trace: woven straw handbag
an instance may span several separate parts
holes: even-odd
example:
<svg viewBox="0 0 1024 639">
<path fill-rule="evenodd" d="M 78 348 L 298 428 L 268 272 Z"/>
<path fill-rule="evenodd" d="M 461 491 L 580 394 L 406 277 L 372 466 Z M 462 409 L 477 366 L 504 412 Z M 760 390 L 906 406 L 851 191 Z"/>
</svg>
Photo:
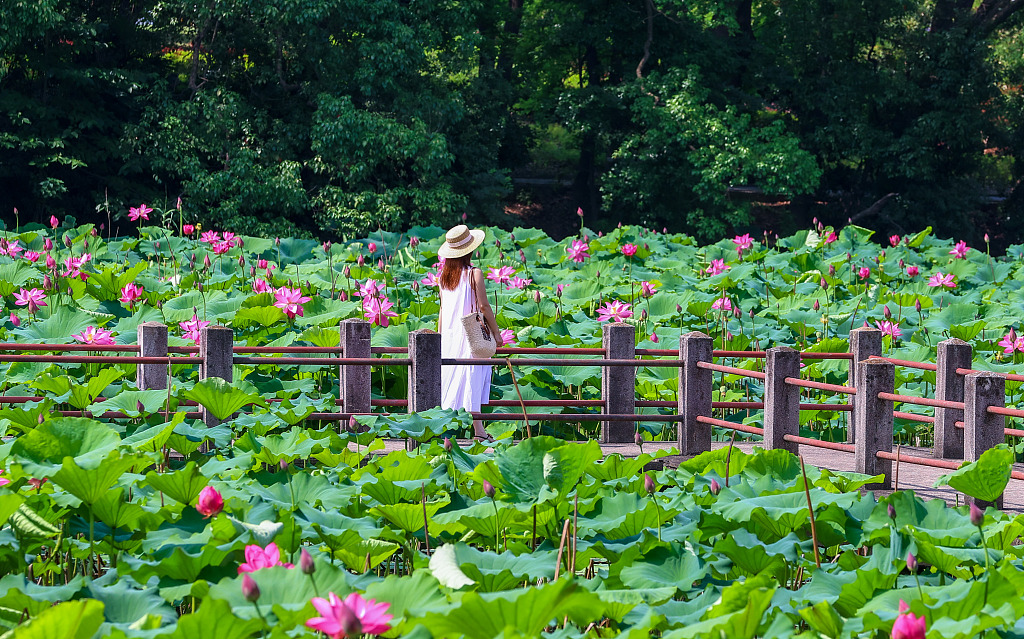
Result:
<svg viewBox="0 0 1024 639">
<path fill-rule="evenodd" d="M 479 310 L 475 285 L 471 283 L 473 294 L 473 312 L 460 318 L 470 347 L 472 356 L 477 359 L 490 358 L 496 354 L 496 342 L 487 325 L 483 315 Z"/>
</svg>

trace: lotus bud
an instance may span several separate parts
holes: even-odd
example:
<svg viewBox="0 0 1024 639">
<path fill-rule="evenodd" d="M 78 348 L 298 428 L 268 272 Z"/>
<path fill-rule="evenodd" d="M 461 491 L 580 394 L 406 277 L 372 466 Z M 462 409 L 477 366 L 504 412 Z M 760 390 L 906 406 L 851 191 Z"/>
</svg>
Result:
<svg viewBox="0 0 1024 639">
<path fill-rule="evenodd" d="M 853 261 L 852 260 L 852 256 L 850 252 L 847 252 L 846 257 L 847 262 Z"/>
<path fill-rule="evenodd" d="M 830 264 L 828 272 L 830 277 L 834 277 L 835 276 L 836 268 L 834 264 Z"/>
<path fill-rule="evenodd" d="M 445 451 L 447 452 L 451 452 L 453 447 L 452 441 L 450 437 L 445 437 L 444 439 L 443 446 Z"/>
<path fill-rule="evenodd" d="M 417 293 L 420 287 L 419 286 L 419 282 L 415 280 L 411 283 L 411 287 L 414 293 Z"/>
<path fill-rule="evenodd" d="M 383 258 L 379 258 L 377 266 L 378 270 L 384 271 L 385 265 Z"/>
<path fill-rule="evenodd" d="M 278 237 L 276 237 L 274 241 L 275 245 L 275 247 L 279 247 L 281 242 L 280 238 Z"/>
<path fill-rule="evenodd" d="M 53 246 L 53 241 L 48 237 L 44 239 L 44 251 L 48 251 L 52 250 Z"/>
<path fill-rule="evenodd" d="M 883 314 L 886 320 L 891 320 L 892 315 L 891 311 L 887 305 L 883 307 Z"/>
<path fill-rule="evenodd" d="M 814 304 L 813 305 L 813 310 L 815 311 L 819 311 L 820 309 L 820 304 L 818 300 L 815 300 Z"/>
<path fill-rule="evenodd" d="M 145 412 L 145 408 L 142 402 L 141 401 L 137 401 L 136 405 L 136 409 L 140 414 Z"/>
<path fill-rule="evenodd" d="M 289 462 L 284 459 L 280 459 L 279 462 L 278 467 L 279 465 L 279 470 L 283 471 L 287 470 L 289 466 Z"/>
<path fill-rule="evenodd" d="M 640 432 L 638 431 L 637 431 L 634 436 L 634 443 L 641 448 L 644 442 L 643 438 Z"/>
<path fill-rule="evenodd" d="M 56 216 L 51 215 L 50 222 L 51 228 L 55 229 L 59 226 L 59 222 Z"/>
<path fill-rule="evenodd" d="M 519 251 L 519 257 L 521 262 L 525 263 L 526 259 L 524 251 L 521 248 Z"/>
<path fill-rule="evenodd" d="M 197 289 L 201 294 L 204 290 L 204 285 L 201 281 L 197 283 Z"/>
<path fill-rule="evenodd" d="M 313 559 L 307 550 L 303 547 L 300 552 L 300 558 L 299 565 L 301 572 L 307 575 L 312 575 L 315 571 L 315 565 Z"/>
<path fill-rule="evenodd" d="M 617 228 L 621 229 L 622 228 L 622 224 L 620 221 L 617 225 Z"/>
<path fill-rule="evenodd" d="M 52 282 L 49 276 L 50 275 L 44 274 L 43 281 L 43 289 L 46 290 L 50 290 L 51 286 L 52 286 Z"/>
<path fill-rule="evenodd" d="M 589 244 L 590 240 L 589 234 L 584 234 L 583 239 L 584 242 Z"/>
<path fill-rule="evenodd" d="M 642 310 L 641 313 L 640 317 L 641 321 L 647 321 L 648 315 L 646 310 Z"/>
<path fill-rule="evenodd" d="M 43 414 L 39 414 L 37 418 L 37 423 L 42 424 L 45 420 L 45 419 Z"/>
<path fill-rule="evenodd" d="M 206 254 L 203 261 L 204 268 L 210 268 L 210 267 L 212 263 L 210 259 L 209 254 Z"/>
<path fill-rule="evenodd" d="M 644 248 L 645 250 L 649 250 L 649 246 L 648 243 L 644 243 Z"/>
<path fill-rule="evenodd" d="M 357 432 L 360 425 L 356 417 L 354 416 L 350 416 L 348 424 L 348 430 L 351 432 Z"/>
<path fill-rule="evenodd" d="M 600 278 L 601 273 L 600 271 L 596 271 L 595 276 L 595 278 Z"/>
<path fill-rule="evenodd" d="M 652 332 L 652 333 L 649 338 L 653 343 L 658 343 L 660 340 L 656 332 Z"/>
<path fill-rule="evenodd" d="M 649 473 L 645 473 L 644 480 L 644 487 L 645 491 L 649 494 L 654 494 L 656 487 L 656 485 L 653 479 Z"/>
<path fill-rule="evenodd" d="M 662 233 L 665 234 L 667 234 L 667 227 L 663 227 Z"/>
<path fill-rule="evenodd" d="M 898 263 L 901 270 L 903 270 L 905 266 L 905 261 L 901 258 Z"/>
<path fill-rule="evenodd" d="M 244 267 L 245 263 L 245 261 L 244 256 L 240 255 L 238 259 L 238 263 L 239 267 Z"/>
<path fill-rule="evenodd" d="M 1017 335 L 1013 327 L 1011 326 L 1009 330 L 1009 338 L 1011 342 L 1016 342 L 1017 336 Z"/>
<path fill-rule="evenodd" d="M 293 287 L 293 283 L 291 279 L 289 278 L 287 281 L 287 285 L 289 288 Z"/>
<path fill-rule="evenodd" d="M 10 320 L 13 325 L 15 328 L 19 327 L 21 323 L 20 320 L 17 315 L 13 312 L 11 312 L 10 316 Z"/>
<path fill-rule="evenodd" d="M 257 267 L 261 269 L 267 269 L 268 267 L 268 263 L 266 259 L 259 259 L 257 262 Z"/>
<path fill-rule="evenodd" d="M 467 221 L 468 218 L 467 213 L 464 212 L 461 216 L 461 218 L 463 222 Z"/>
<path fill-rule="evenodd" d="M 603 232 L 601 231 L 598 232 L 598 237 L 601 238 L 603 237 Z"/>
<path fill-rule="evenodd" d="M 577 214 L 581 219 L 584 215 L 582 207 L 578 207 L 577 212 Z"/>
<path fill-rule="evenodd" d="M 197 260 L 197 254 L 193 253 L 190 258 L 189 262 L 191 267 L 194 267 L 194 265 Z"/>
<path fill-rule="evenodd" d="M 251 277 L 255 277 L 256 273 L 256 267 L 254 266 L 250 266 L 250 275 Z"/>
<path fill-rule="evenodd" d="M 484 494 L 489 498 L 494 499 L 496 492 L 494 486 L 484 479 L 482 487 Z"/>
<path fill-rule="evenodd" d="M 753 309 L 750 309 L 748 314 L 750 319 L 753 320 L 755 316 L 755 313 Z"/>
<path fill-rule="evenodd" d="M 240 237 L 236 236 L 235 240 L 238 247 L 243 248 L 245 247 L 245 243 L 243 239 Z"/>
<path fill-rule="evenodd" d="M 818 218 L 816 216 L 812 218 L 812 224 L 815 226 L 817 226 L 819 222 Z"/>
<path fill-rule="evenodd" d="M 94 237 L 98 236 L 98 231 L 96 228 L 92 228 L 94 229 L 91 229 L 91 235 Z"/>
<path fill-rule="evenodd" d="M 257 602 L 260 597 L 260 590 L 255 582 L 247 572 L 243 577 L 241 588 L 244 598 L 248 601 L 253 603 Z"/>
<path fill-rule="evenodd" d="M 361 267 L 365 265 L 365 259 L 364 257 L 361 253 L 357 258 L 357 265 Z"/>
<path fill-rule="evenodd" d="M 984 512 L 976 505 L 975 501 L 972 501 L 970 507 L 970 522 L 977 527 L 981 528 L 984 520 Z"/>
<path fill-rule="evenodd" d="M 726 336 L 726 342 L 730 342 L 734 339 L 734 335 L 729 331 L 727 331 Z"/>
<path fill-rule="evenodd" d="M 509 237 L 511 242 L 515 243 L 516 240 L 515 237 L 514 233 L 510 233 Z"/>
<path fill-rule="evenodd" d="M 889 518 L 895 520 L 896 516 L 896 512 L 894 507 L 891 503 L 887 505 L 887 513 Z"/>
<path fill-rule="evenodd" d="M 66 293 L 70 296 L 73 295 L 73 289 L 69 286 L 67 289 Z"/>
<path fill-rule="evenodd" d="M 346 291 L 341 291 L 339 295 L 339 299 L 342 301 L 347 301 L 348 297 L 348 295 Z"/>
<path fill-rule="evenodd" d="M 915 310 L 920 313 L 922 309 L 922 307 L 921 302 L 919 298 L 915 298 Z"/>
<path fill-rule="evenodd" d="M 710 485 L 710 492 L 714 495 L 718 495 L 721 490 L 721 486 L 716 479 L 712 479 Z"/>
<path fill-rule="evenodd" d="M 206 518 L 217 515 L 223 510 L 224 504 L 222 495 L 213 486 L 206 486 L 200 491 L 196 506 L 197 511 Z"/>
<path fill-rule="evenodd" d="M 329 253 L 331 252 L 332 244 L 330 241 L 327 241 L 323 243 L 323 249 L 325 253 Z"/>
<path fill-rule="evenodd" d="M 541 294 L 540 290 L 535 290 L 533 296 L 535 303 L 539 304 L 541 300 Z"/>
<path fill-rule="evenodd" d="M 680 314 L 681 314 L 683 309 L 682 309 L 681 305 L 677 303 L 676 306 L 676 312 Z"/>
<path fill-rule="evenodd" d="M 914 554 L 908 552 L 906 559 L 906 565 L 908 570 L 912 573 L 916 573 L 918 566 L 918 562 Z"/>
<path fill-rule="evenodd" d="M 827 280 L 826 282 L 825 278 L 821 278 L 819 282 L 819 286 L 823 289 L 827 289 L 828 285 Z"/>
<path fill-rule="evenodd" d="M 419 237 L 414 236 L 410 238 L 410 246 L 413 248 L 417 247 L 421 241 Z"/>
<path fill-rule="evenodd" d="M 65 235 L 63 239 L 64 239 L 64 243 L 67 248 L 71 248 L 72 245 L 72 241 L 70 237 L 71 236 Z"/>
</svg>

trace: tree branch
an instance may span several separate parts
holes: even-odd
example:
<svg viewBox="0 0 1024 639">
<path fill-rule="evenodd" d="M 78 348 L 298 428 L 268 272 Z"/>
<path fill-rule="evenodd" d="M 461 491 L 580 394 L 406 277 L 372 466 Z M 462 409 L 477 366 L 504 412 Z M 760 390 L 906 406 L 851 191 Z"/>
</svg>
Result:
<svg viewBox="0 0 1024 639">
<path fill-rule="evenodd" d="M 850 218 L 851 223 L 856 222 L 867 217 L 879 214 L 884 207 L 890 200 L 898 195 L 898 193 L 888 193 L 867 208 L 859 212 Z"/>
<path fill-rule="evenodd" d="M 638 79 L 643 79 L 643 69 L 650 56 L 650 50 L 653 39 L 653 25 L 654 11 L 653 0 L 644 0 L 646 11 L 646 21 L 647 31 L 646 38 L 643 49 L 643 55 L 636 69 L 636 75 Z"/>
</svg>

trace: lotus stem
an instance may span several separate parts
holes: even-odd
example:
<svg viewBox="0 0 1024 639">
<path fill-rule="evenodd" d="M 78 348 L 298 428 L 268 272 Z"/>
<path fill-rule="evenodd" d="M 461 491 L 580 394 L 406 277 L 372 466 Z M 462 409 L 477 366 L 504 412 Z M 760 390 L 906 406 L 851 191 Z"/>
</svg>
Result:
<svg viewBox="0 0 1024 639">
<path fill-rule="evenodd" d="M 809 488 L 804 461 L 802 456 L 798 456 L 801 466 L 801 470 L 804 481 L 804 486 L 808 509 L 813 545 L 814 555 L 816 567 L 820 569 L 821 567 L 815 523 L 814 512 L 809 492 Z"/>
</svg>

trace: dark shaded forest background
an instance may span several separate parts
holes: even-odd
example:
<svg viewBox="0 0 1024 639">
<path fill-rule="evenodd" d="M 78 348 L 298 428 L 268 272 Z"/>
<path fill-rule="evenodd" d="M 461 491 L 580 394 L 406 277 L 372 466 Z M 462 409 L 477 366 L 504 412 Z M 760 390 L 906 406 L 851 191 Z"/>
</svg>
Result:
<svg viewBox="0 0 1024 639">
<path fill-rule="evenodd" d="M 987 231 L 999 245 L 1021 241 L 1024 81 L 1023 2 L 1011 0 L 259 0 L 167 1 L 1 0 L 0 5 L 0 214 L 11 225 L 66 215 L 128 229 L 127 207 L 147 203 L 180 219 L 249 234 L 342 237 L 433 222 L 448 226 L 465 214 L 472 223 L 538 226 L 559 237 L 579 228 L 578 206 L 588 226 L 599 230 L 621 222 L 688 232 L 708 241 L 734 231 L 789 230 L 816 217 L 831 225 L 853 221 L 889 233 L 932 227 L 976 244 Z"/>
</svg>

